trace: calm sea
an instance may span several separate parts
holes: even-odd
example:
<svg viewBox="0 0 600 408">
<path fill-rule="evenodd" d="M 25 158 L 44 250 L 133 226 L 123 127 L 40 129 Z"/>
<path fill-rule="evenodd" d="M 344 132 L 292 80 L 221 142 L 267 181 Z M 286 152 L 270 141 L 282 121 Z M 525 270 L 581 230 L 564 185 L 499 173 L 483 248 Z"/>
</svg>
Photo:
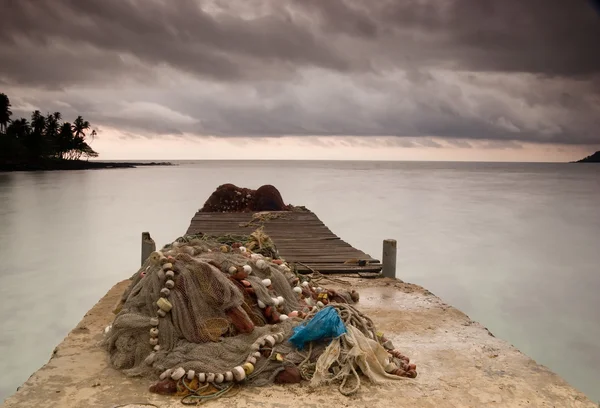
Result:
<svg viewBox="0 0 600 408">
<path fill-rule="evenodd" d="M 218 185 L 229 182 L 252 189 L 268 183 L 277 186 L 286 202 L 309 207 L 342 239 L 378 258 L 383 238 L 398 239 L 398 278 L 420 284 L 555 372 L 597 401 L 600 395 L 600 165 L 407 162 L 230 162 L 216 161 L 134 169 L 23 173 L 0 173 L 0 308 L 3 317 L 0 333 L 0 402 L 7 397 L 50 357 L 53 349 L 87 312 L 116 282 L 131 276 L 140 265 L 140 232 L 149 230 L 159 247 L 183 234 L 192 216 Z"/>
</svg>

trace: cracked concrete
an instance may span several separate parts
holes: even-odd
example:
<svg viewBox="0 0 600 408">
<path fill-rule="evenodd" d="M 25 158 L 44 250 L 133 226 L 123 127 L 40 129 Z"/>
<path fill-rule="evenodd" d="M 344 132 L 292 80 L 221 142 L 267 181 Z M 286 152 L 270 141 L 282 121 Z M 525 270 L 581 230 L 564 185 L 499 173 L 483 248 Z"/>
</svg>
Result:
<svg viewBox="0 0 600 408">
<path fill-rule="evenodd" d="M 329 283 L 324 280 L 322 284 L 331 287 L 352 287 L 360 292 L 361 298 L 358 305 L 411 361 L 417 364 L 418 377 L 397 382 L 392 386 L 375 386 L 365 383 L 356 396 L 344 397 L 334 387 L 311 390 L 305 385 L 272 386 L 264 388 L 242 388 L 236 396 L 210 402 L 213 407 L 242 407 L 251 406 L 274 407 L 387 407 L 391 405 L 398 407 L 573 407 L 598 408 L 586 396 L 572 387 L 557 375 L 534 361 L 506 342 L 493 336 L 487 329 L 421 287 L 391 279 L 369 279 L 341 278 Z M 117 284 L 94 306 L 56 349 L 48 363 L 30 377 L 1 407 L 7 408 L 24 407 L 114 407 L 118 405 L 152 403 L 159 407 L 181 407 L 180 399 L 148 393 L 151 380 L 128 378 L 109 366 L 107 354 L 97 345 L 103 330 L 113 319 L 111 310 L 128 284 L 127 280 Z"/>
</svg>

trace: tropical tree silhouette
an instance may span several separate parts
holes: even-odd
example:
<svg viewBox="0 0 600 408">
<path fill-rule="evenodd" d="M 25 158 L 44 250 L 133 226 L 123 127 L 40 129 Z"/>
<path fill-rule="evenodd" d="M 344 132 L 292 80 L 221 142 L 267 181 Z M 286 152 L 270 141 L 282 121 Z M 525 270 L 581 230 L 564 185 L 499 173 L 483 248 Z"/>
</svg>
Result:
<svg viewBox="0 0 600 408">
<path fill-rule="evenodd" d="M 90 132 L 91 124 L 81 116 L 77 117 L 73 123 L 62 121 L 62 116 L 60 112 L 49 113 L 44 116 L 38 109 L 31 113 L 31 122 L 24 118 L 16 119 L 11 122 L 10 100 L 3 92 L 0 97 L 0 157 L 4 160 L 16 160 L 20 159 L 37 160 L 41 159 L 78 160 L 83 157 L 87 159 L 98 157 L 98 153 L 93 150 L 87 142 L 88 132 L 92 141 L 96 133 L 95 129 Z"/>
<path fill-rule="evenodd" d="M 8 97 L 5 93 L 0 93 L 0 133 L 5 133 L 7 129 L 7 126 L 10 121 L 10 116 L 13 114 L 10 110 L 11 105 Z"/>
</svg>

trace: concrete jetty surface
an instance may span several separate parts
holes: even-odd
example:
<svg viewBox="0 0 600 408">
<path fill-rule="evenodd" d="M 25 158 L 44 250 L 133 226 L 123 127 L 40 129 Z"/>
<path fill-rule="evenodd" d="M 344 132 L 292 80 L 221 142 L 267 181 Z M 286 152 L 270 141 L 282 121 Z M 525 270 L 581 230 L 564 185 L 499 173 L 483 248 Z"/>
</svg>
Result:
<svg viewBox="0 0 600 408">
<path fill-rule="evenodd" d="M 350 397 L 343 397 L 335 387 L 324 387 L 312 392 L 306 385 L 275 385 L 263 388 L 242 388 L 237 395 L 209 402 L 211 407 L 340 407 L 514 407 L 574 407 L 597 408 L 595 404 L 553 372 L 537 363 L 504 341 L 495 337 L 486 329 L 420 286 L 409 284 L 391 278 L 369 279 L 342 277 L 344 283 L 322 281 L 322 285 L 334 288 L 354 288 L 361 294 L 358 308 L 367 313 L 392 342 L 417 365 L 418 378 L 399 381 L 393 386 L 373 386 L 366 382 L 358 393 Z M 127 377 L 109 365 L 107 352 L 98 346 L 104 329 L 113 319 L 112 309 L 129 283 L 126 279 L 115 285 L 84 317 L 55 350 L 49 362 L 31 376 L 19 390 L 2 404 L 2 408 L 51 407 L 112 407 L 151 403 L 158 407 L 182 407 L 179 398 L 150 394 L 148 388 L 153 380 Z"/>
</svg>

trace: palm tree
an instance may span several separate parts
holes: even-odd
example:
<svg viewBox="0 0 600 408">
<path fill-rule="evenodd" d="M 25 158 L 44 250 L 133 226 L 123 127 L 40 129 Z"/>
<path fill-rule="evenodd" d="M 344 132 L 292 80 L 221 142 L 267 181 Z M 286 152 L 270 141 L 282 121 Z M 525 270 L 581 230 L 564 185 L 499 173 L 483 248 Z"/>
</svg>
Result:
<svg viewBox="0 0 600 408">
<path fill-rule="evenodd" d="M 78 116 L 75 120 L 73 124 L 73 131 L 75 135 L 75 137 L 82 137 L 84 140 L 86 136 L 85 131 L 87 131 L 90 127 L 90 123 L 82 118 L 82 116 Z"/>
<path fill-rule="evenodd" d="M 47 149 L 45 138 L 44 138 L 46 126 L 46 119 L 39 110 L 35 110 L 31 116 L 31 131 L 28 140 L 24 143 L 29 152 L 32 157 L 37 158 L 41 157 L 46 153 Z"/>
<path fill-rule="evenodd" d="M 16 139 L 22 142 L 27 139 L 30 133 L 31 129 L 27 119 L 23 118 L 12 120 L 11 124 L 7 128 L 7 134 L 11 135 Z"/>
<path fill-rule="evenodd" d="M 52 114 L 48 113 L 45 120 L 46 125 L 45 130 L 45 137 L 46 141 L 49 145 L 49 155 L 55 157 L 59 156 L 59 143 L 60 123 L 61 115 L 58 111 Z"/>
<path fill-rule="evenodd" d="M 75 139 L 78 151 L 77 160 L 83 155 L 88 159 L 91 157 L 98 157 L 98 153 L 93 150 L 88 144 L 85 140 L 87 136 L 85 132 L 91 128 L 90 123 L 82 118 L 82 116 L 78 116 L 75 120 L 73 124 L 74 139 Z M 91 135 L 92 141 L 96 135 L 96 131 L 92 130 Z"/>
<path fill-rule="evenodd" d="M 13 114 L 10 110 L 11 105 L 8 96 L 3 93 L 0 93 L 0 132 L 6 132 L 8 123 L 10 122 L 10 116 Z"/>
<path fill-rule="evenodd" d="M 42 135 L 44 131 L 46 125 L 45 121 L 45 117 L 43 116 L 39 110 L 36 110 L 32 113 L 31 120 L 32 131 L 37 134 Z"/>
<path fill-rule="evenodd" d="M 73 152 L 74 146 L 74 137 L 71 123 L 67 122 L 62 124 L 57 140 L 57 154 L 59 158 L 63 159 L 65 158 L 70 159 L 69 154 Z"/>
</svg>

